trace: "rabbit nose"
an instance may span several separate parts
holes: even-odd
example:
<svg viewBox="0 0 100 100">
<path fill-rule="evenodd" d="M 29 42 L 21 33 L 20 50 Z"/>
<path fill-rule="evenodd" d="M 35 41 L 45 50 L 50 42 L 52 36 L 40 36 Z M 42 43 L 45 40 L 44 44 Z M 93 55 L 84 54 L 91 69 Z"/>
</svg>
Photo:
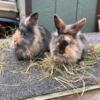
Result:
<svg viewBox="0 0 100 100">
<path fill-rule="evenodd" d="M 64 50 L 60 50 L 59 53 L 62 54 L 64 53 Z"/>
<path fill-rule="evenodd" d="M 59 53 L 62 54 L 64 53 L 66 46 L 68 46 L 69 43 L 68 42 L 64 40 L 65 41 L 62 41 L 59 47 Z"/>
</svg>

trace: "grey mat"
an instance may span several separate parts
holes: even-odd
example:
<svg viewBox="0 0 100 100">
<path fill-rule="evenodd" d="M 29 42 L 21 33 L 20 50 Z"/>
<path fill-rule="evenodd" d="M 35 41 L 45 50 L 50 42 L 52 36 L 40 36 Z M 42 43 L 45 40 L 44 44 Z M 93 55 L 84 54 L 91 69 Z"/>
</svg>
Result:
<svg viewBox="0 0 100 100">
<path fill-rule="evenodd" d="M 22 100 L 26 98 L 34 96 L 38 96 L 50 93 L 58 92 L 66 89 L 60 84 L 56 81 L 51 78 L 46 78 L 44 77 L 48 74 L 36 68 L 31 68 L 28 73 L 25 73 L 26 69 L 27 71 L 28 62 L 21 62 L 17 61 L 13 53 L 12 49 L 10 49 L 10 41 L 8 40 L 1 40 L 0 43 L 0 50 L 0 62 L 3 64 L 0 64 L 1 68 L 0 73 L 0 100 Z M 91 68 L 90 72 L 93 73 L 96 78 L 96 80 L 90 79 L 85 81 L 87 85 L 92 85 L 98 83 L 96 82 L 100 82 L 100 63 L 98 62 L 97 64 L 93 65 L 92 70 Z M 76 83 L 74 84 L 78 87 L 81 87 L 82 85 L 81 81 L 80 83 Z M 68 86 L 67 90 L 72 88 Z M 8 46 L 3 44 L 8 43 Z M 1 46 L 5 46 L 3 47 Z"/>
</svg>

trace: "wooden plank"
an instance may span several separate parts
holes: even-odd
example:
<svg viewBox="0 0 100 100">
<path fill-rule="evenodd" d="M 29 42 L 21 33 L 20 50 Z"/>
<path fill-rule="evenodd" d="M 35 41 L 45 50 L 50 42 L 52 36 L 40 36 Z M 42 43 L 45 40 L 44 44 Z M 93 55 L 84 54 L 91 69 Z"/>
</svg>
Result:
<svg viewBox="0 0 100 100">
<path fill-rule="evenodd" d="M 51 31 L 55 30 L 54 29 L 54 23 L 53 18 L 55 6 L 55 0 L 32 0 L 32 12 L 39 12 L 40 16 L 39 14 L 39 22 L 42 26 L 43 25 Z"/>
<path fill-rule="evenodd" d="M 69 23 L 68 24 L 72 23 L 76 21 L 76 10 L 77 0 L 57 0 L 56 11 L 56 13 L 67 23 L 65 24 Z"/>
<path fill-rule="evenodd" d="M 94 30 L 95 20 L 96 14 L 97 0 L 90 0 L 92 1 L 88 0 L 79 0 L 78 14 L 78 19 L 80 19 L 84 17 L 88 18 L 87 19 L 87 22 L 85 28 L 84 27 L 84 32 L 93 32 Z"/>
<path fill-rule="evenodd" d="M 25 100 L 46 100 L 60 97 L 65 96 L 73 95 L 74 94 L 78 93 L 82 93 L 83 88 L 76 88 L 78 89 L 68 90 L 56 93 L 45 95 L 31 98 Z M 100 83 L 99 85 L 89 86 L 85 87 L 85 92 L 90 91 L 96 89 L 100 89 Z"/>
<path fill-rule="evenodd" d="M 24 15 L 25 17 L 25 0 L 17 0 L 17 4 L 20 16 L 21 19 Z"/>
<path fill-rule="evenodd" d="M 53 100 L 94 100 L 92 99 L 96 100 L 100 100 L 100 89 L 94 89 L 96 90 L 92 90 L 84 93 L 83 95 L 79 94 L 75 94 L 73 95 L 60 97 L 52 99 Z"/>
</svg>

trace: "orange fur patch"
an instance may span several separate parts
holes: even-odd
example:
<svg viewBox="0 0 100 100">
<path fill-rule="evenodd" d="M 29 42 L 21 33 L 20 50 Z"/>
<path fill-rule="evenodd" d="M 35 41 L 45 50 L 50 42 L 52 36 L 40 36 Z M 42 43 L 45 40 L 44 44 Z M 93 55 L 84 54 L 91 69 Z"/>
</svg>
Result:
<svg viewBox="0 0 100 100">
<path fill-rule="evenodd" d="M 16 30 L 13 36 L 12 35 L 12 40 L 15 46 L 21 42 L 21 34 L 19 30 Z"/>
<path fill-rule="evenodd" d="M 70 44 L 67 46 L 65 48 L 63 56 L 65 56 L 65 57 L 69 59 L 67 60 L 71 60 L 68 62 L 75 61 L 76 61 L 78 57 L 76 53 L 77 50 L 78 52 L 78 49 L 76 45 L 77 45 L 77 41 L 75 41 L 71 35 L 65 35 L 64 38 L 66 41 L 73 41 L 74 43 L 75 44 Z"/>
<path fill-rule="evenodd" d="M 64 39 L 67 41 L 70 41 L 74 38 L 70 35 L 64 35 Z"/>
</svg>

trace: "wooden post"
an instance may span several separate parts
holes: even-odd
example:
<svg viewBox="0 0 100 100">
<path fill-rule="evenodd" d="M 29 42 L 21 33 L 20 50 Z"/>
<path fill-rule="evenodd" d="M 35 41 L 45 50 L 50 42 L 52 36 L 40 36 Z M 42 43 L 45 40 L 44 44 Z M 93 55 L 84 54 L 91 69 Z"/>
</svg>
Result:
<svg viewBox="0 0 100 100">
<path fill-rule="evenodd" d="M 25 16 L 29 16 L 32 12 L 32 0 L 25 0 Z"/>
<path fill-rule="evenodd" d="M 98 0 L 97 3 L 97 7 L 96 14 L 96 18 L 95 27 L 95 31 L 98 31 L 99 29 L 98 25 L 98 21 L 100 18 L 100 0 Z M 100 25 L 100 24 L 99 23 L 99 25 Z"/>
</svg>

